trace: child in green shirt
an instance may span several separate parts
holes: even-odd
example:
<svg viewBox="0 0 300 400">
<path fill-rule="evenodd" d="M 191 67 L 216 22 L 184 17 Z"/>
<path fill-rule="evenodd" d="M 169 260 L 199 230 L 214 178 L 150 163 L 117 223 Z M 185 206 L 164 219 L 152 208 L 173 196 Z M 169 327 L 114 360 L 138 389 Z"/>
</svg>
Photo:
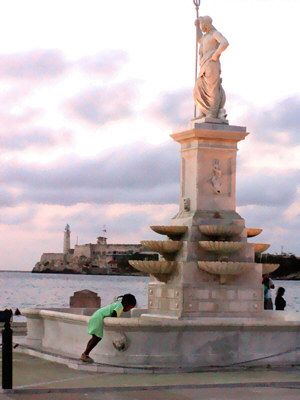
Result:
<svg viewBox="0 0 300 400">
<path fill-rule="evenodd" d="M 82 361 L 92 363 L 93 359 L 89 357 L 89 354 L 94 347 L 99 343 L 103 336 L 104 317 L 118 317 L 124 312 L 129 311 L 136 306 L 136 299 L 134 295 L 130 294 L 126 294 L 118 297 L 116 302 L 113 303 L 99 309 L 92 315 L 88 323 L 88 332 L 92 337 L 89 341 L 87 345 L 86 350 L 82 353 L 81 358 Z"/>
</svg>

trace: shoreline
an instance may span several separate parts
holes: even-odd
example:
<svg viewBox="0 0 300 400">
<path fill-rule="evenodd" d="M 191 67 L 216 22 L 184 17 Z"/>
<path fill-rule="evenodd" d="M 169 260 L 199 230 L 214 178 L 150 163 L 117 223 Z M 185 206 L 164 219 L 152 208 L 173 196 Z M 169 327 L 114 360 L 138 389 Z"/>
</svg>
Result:
<svg viewBox="0 0 300 400">
<path fill-rule="evenodd" d="M 137 272 L 125 272 L 121 273 L 117 272 L 101 273 L 86 272 L 84 273 L 80 272 L 66 271 L 61 271 L 63 272 L 57 271 L 54 272 L 50 271 L 42 271 L 44 272 L 30 271 L 33 273 L 37 274 L 41 273 L 48 274 L 55 274 L 76 275 L 83 275 L 106 276 L 104 275 L 113 276 L 142 276 L 146 277 L 150 275 L 148 274 L 144 274 Z M 295 276 L 291 274 L 284 277 L 270 277 L 274 280 L 298 281 L 300 281 L 300 273 Z"/>
<path fill-rule="evenodd" d="M 122 276 L 147 277 L 149 276 L 144 274 L 138 273 L 87 273 L 65 272 L 56 271 L 46 272 L 34 272 L 31 270 L 0 270 L 0 273 L 12 272 L 15 273 L 29 273 L 33 274 L 62 275 L 73 275 L 94 276 Z M 284 281 L 300 281 L 300 274 L 299 272 L 299 276 L 294 276 L 274 277 L 270 276 L 275 281 L 279 280 Z"/>
<path fill-rule="evenodd" d="M 41 272 L 31 271 L 32 274 L 50 274 L 67 275 L 71 275 L 98 276 L 140 276 L 145 277 L 149 276 L 141 273 L 134 273 L 130 272 L 126 273 L 117 273 L 112 272 L 108 273 L 100 273 L 86 272 L 83 273 L 81 272 L 56 271 L 45 271 Z"/>
</svg>

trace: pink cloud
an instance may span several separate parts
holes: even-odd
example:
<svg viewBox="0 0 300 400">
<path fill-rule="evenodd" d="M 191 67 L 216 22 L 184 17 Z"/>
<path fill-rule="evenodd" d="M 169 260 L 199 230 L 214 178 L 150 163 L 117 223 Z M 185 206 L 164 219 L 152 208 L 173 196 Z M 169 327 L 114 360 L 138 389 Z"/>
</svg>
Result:
<svg viewBox="0 0 300 400">
<path fill-rule="evenodd" d="M 105 77 L 112 76 L 118 73 L 123 66 L 128 62 L 128 57 L 127 53 L 121 50 L 105 50 L 95 55 L 86 57 L 79 60 L 77 64 L 83 71 L 89 74 L 93 74 L 95 76 L 101 76 Z"/>
<path fill-rule="evenodd" d="M 1 55 L 0 58 L 0 78 L 6 78 L 24 80 L 39 80 L 39 81 L 56 77 L 60 75 L 66 71 L 68 64 L 67 64 L 61 51 L 56 49 L 51 50 L 47 49 L 48 50 L 34 50 L 21 53 Z"/>
<path fill-rule="evenodd" d="M 135 81 L 126 81 L 122 83 L 111 85 L 101 86 L 90 88 L 79 93 L 74 98 L 69 100 L 65 105 L 72 116 L 80 119 L 90 124 L 97 125 L 130 117 L 134 112 L 134 104 L 138 98 L 138 83 Z"/>
</svg>

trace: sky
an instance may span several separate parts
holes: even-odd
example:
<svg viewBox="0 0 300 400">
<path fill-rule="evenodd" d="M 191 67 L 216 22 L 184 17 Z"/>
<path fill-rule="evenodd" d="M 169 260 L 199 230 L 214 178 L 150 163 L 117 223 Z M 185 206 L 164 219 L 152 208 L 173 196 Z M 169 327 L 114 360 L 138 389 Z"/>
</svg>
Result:
<svg viewBox="0 0 300 400">
<path fill-rule="evenodd" d="M 178 210 L 179 188 L 179 146 L 170 139 L 170 134 L 186 127 L 193 115 L 192 89 L 194 77 L 195 29 L 194 25 L 195 11 L 192 0 L 130 0 L 124 1 L 98 0 L 27 0 L 23 2 L 11 0 L 2 4 L 0 31 L 0 152 L 0 270 L 31 270 L 43 252 L 61 252 L 63 245 L 63 229 L 68 222 L 71 227 L 71 244 L 95 242 L 105 226 L 109 243 L 137 243 L 143 239 L 160 239 L 150 230 L 149 225 L 167 224 Z M 299 81 L 300 59 L 298 53 L 300 30 L 299 24 L 300 2 L 296 0 L 201 0 L 200 15 L 211 15 L 217 28 L 231 43 L 222 56 L 222 78 L 227 97 L 226 107 L 230 124 L 246 126 L 250 135 L 239 145 L 237 183 L 238 212 L 246 221 L 247 227 L 263 227 L 263 232 L 255 241 L 272 244 L 270 252 L 292 252 L 300 256 L 300 170 L 300 85 Z"/>
</svg>

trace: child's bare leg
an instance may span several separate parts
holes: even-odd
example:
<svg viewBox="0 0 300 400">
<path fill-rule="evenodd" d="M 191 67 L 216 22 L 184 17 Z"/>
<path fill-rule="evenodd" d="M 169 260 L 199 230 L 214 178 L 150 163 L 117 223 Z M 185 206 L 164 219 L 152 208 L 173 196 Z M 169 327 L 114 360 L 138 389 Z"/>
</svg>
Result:
<svg viewBox="0 0 300 400">
<path fill-rule="evenodd" d="M 89 354 L 92 350 L 99 342 L 100 340 L 101 342 L 101 338 L 97 337 L 96 335 L 92 335 L 92 337 L 89 341 L 87 345 L 86 350 L 84 352 L 85 355 L 89 356 Z"/>
</svg>

